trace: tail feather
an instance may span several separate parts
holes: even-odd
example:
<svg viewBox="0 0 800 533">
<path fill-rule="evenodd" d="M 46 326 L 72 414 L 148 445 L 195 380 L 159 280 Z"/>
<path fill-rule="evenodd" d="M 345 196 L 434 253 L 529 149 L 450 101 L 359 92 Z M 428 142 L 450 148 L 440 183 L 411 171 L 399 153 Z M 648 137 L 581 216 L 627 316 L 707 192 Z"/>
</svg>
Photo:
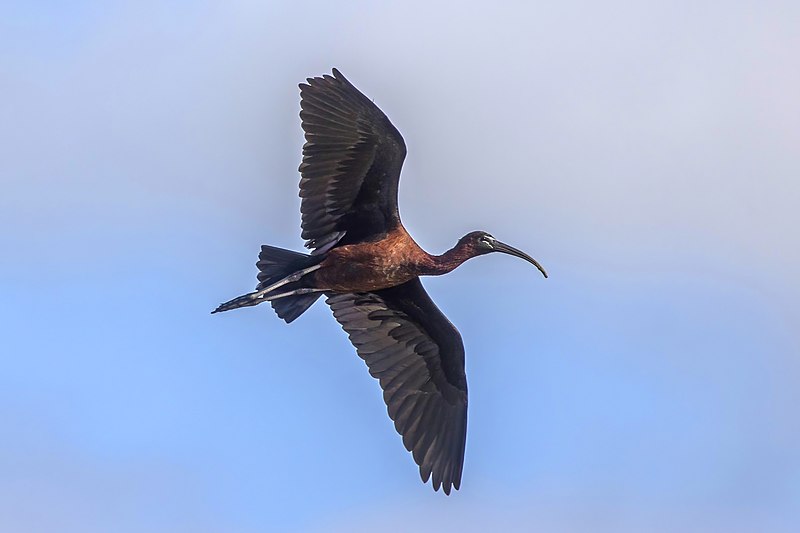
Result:
<svg viewBox="0 0 800 533">
<path fill-rule="evenodd" d="M 270 303 L 277 315 L 287 323 L 291 323 L 293 321 L 306 311 L 309 307 L 315 303 L 322 293 L 313 293 L 309 294 L 283 298 L 271 301 Z"/>
<path fill-rule="evenodd" d="M 259 283 L 256 289 L 260 290 L 292 273 L 312 265 L 319 261 L 309 255 L 288 250 L 267 245 L 262 245 L 259 260 L 256 265 L 259 270 L 258 277 Z"/>
<path fill-rule="evenodd" d="M 256 290 L 262 289 L 278 281 L 295 272 L 321 262 L 323 257 L 309 255 L 267 245 L 262 245 L 259 260 L 256 265 L 259 270 L 258 277 L 259 283 Z M 312 293 L 276 299 L 270 302 L 272 307 L 280 318 L 289 323 L 296 319 L 312 305 L 322 293 Z M 289 290 L 302 287 L 304 279 L 288 285 L 284 289 Z"/>
</svg>

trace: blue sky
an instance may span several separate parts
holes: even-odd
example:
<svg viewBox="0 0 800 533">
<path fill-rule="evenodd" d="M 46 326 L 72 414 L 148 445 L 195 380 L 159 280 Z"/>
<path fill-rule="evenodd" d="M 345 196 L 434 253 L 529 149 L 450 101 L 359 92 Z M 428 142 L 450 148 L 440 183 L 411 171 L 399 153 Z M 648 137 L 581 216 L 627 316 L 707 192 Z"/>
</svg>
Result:
<svg viewBox="0 0 800 533">
<path fill-rule="evenodd" d="M 246 2 L 10 2 L 0 6 L 0 226 L 3 347 L 0 360 L 0 527 L 5 531 L 208 532 L 430 530 L 458 527 L 464 531 L 795 531 L 800 521 L 800 311 L 800 249 L 795 228 L 800 227 L 800 67 L 797 62 L 799 9 L 793 2 L 489 3 L 405 3 Z M 302 146 L 297 83 L 336 66 L 388 114 L 409 145 L 400 192 L 403 222 L 421 246 L 438 254 L 470 230 L 483 229 L 538 258 L 552 276 L 546 281 L 524 261 L 491 256 L 468 263 L 448 276 L 424 281 L 430 293 L 464 335 L 470 389 L 470 417 L 463 488 L 448 498 L 424 486 L 385 413 L 379 388 L 322 303 L 287 327 L 267 307 L 209 316 L 216 304 L 253 288 L 258 247 L 264 243 L 300 249 L 296 167 Z"/>
</svg>

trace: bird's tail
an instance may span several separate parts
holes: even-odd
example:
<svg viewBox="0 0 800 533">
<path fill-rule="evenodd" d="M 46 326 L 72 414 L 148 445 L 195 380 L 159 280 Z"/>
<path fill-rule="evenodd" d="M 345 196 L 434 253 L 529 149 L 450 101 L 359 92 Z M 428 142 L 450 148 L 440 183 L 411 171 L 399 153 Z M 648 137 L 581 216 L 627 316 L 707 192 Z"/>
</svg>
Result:
<svg viewBox="0 0 800 533">
<path fill-rule="evenodd" d="M 262 245 L 259 260 L 256 265 L 259 270 L 258 277 L 259 283 L 256 290 L 262 289 L 297 271 L 307 268 L 321 262 L 323 256 L 313 256 L 267 245 Z M 288 323 L 292 322 L 309 308 L 319 297 L 322 293 L 310 293 L 273 300 L 271 304 L 278 316 Z M 303 282 L 302 278 L 300 281 L 287 285 L 286 290 L 301 287 Z"/>
<path fill-rule="evenodd" d="M 259 260 L 256 265 L 259 270 L 258 277 L 259 284 L 256 288 L 256 293 L 294 274 L 298 279 L 289 283 L 283 283 L 277 292 L 290 292 L 294 290 L 306 288 L 302 270 L 306 270 L 321 262 L 324 256 L 313 256 L 262 244 Z M 320 296 L 321 292 L 304 293 L 301 289 L 300 294 L 276 298 L 269 301 L 280 318 L 289 323 L 293 321 L 309 308 Z M 253 306 L 268 299 L 254 299 L 255 292 L 231 300 L 219 306 L 214 312 L 220 312 L 246 306 Z M 270 291 L 265 296 L 274 293 Z"/>
</svg>

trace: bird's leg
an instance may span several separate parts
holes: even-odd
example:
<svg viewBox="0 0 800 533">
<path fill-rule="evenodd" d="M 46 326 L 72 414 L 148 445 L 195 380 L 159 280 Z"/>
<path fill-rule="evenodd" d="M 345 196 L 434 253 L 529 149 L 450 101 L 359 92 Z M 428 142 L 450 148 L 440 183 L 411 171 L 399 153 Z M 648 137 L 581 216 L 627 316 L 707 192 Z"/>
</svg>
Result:
<svg viewBox="0 0 800 533">
<path fill-rule="evenodd" d="M 260 301 L 270 301 L 282 298 L 291 296 L 302 295 L 317 292 L 323 292 L 325 289 L 309 288 L 302 288 L 290 291 L 279 294 L 266 296 L 260 299 Z"/>
<path fill-rule="evenodd" d="M 264 302 L 292 296 L 302 295 L 317 292 L 322 292 L 326 289 L 308 288 L 300 288 L 290 291 L 273 295 L 268 295 L 255 299 L 251 299 L 252 293 L 241 296 L 222 304 L 215 309 L 212 314 L 226 311 L 237 308 L 249 306 L 254 306 Z"/>
<path fill-rule="evenodd" d="M 250 293 L 233 299 L 229 301 L 219 305 L 212 313 L 212 314 L 226 311 L 242 307 L 249 306 L 254 306 L 264 301 L 265 300 L 251 299 L 250 297 L 252 293 Z"/>
<path fill-rule="evenodd" d="M 320 268 L 321 264 L 318 264 L 298 271 L 280 280 L 265 288 L 246 295 L 249 298 L 253 300 L 261 300 L 268 293 L 284 285 L 300 280 L 303 276 Z"/>
<path fill-rule="evenodd" d="M 272 296 L 267 296 L 269 292 L 287 284 L 300 280 L 303 276 L 320 268 L 322 265 L 315 265 L 295 272 L 263 289 L 240 296 L 222 304 L 215 309 L 211 314 L 247 306 L 254 306 L 266 301 L 289 296 L 322 291 L 319 289 L 312 289 L 302 288 Z"/>
</svg>

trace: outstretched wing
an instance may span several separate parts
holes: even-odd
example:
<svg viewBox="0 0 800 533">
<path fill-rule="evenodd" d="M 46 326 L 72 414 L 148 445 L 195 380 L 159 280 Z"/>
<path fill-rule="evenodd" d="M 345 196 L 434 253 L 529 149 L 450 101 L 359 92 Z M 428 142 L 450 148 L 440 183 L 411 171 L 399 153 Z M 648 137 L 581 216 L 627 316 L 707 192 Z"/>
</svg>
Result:
<svg viewBox="0 0 800 533">
<path fill-rule="evenodd" d="M 303 160 L 299 168 L 301 175 L 300 187 L 302 222 L 302 238 L 307 240 L 306 246 L 313 249 L 315 254 L 323 253 L 340 242 L 344 244 L 359 242 L 386 233 L 398 223 L 397 196 L 398 182 L 406 151 L 402 136 L 380 109 L 349 82 L 337 69 L 333 69 L 333 75 L 307 79 L 308 84 L 301 84 L 301 118 L 306 140 L 303 150 Z"/>
<path fill-rule="evenodd" d="M 348 334 L 360 357 L 365 360 L 371 375 L 380 381 L 389 415 L 420 470 L 424 483 L 432 476 L 435 491 L 441 486 L 446 494 L 460 487 L 465 447 L 467 416 L 467 386 L 464 365 L 464 349 L 460 334 L 435 305 L 425 291 L 420 280 L 416 278 L 399 286 L 369 293 L 330 294 L 327 300 L 336 318 Z"/>
</svg>

